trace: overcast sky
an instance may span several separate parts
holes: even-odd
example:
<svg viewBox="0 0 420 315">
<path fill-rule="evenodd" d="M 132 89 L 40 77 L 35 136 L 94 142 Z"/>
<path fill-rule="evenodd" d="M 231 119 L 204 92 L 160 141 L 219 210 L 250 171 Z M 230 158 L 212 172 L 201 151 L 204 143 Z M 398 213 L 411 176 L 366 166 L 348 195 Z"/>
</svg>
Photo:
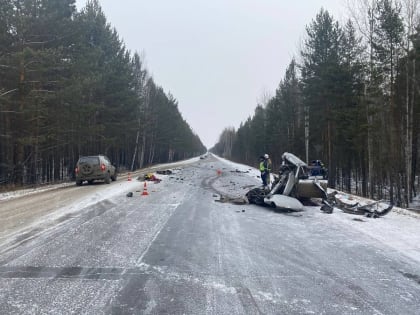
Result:
<svg viewBox="0 0 420 315">
<path fill-rule="evenodd" d="M 306 33 L 304 28 L 311 22 L 322 7 L 330 12 L 336 20 L 342 21 L 347 11 L 341 0 L 168 0 L 100 0 L 102 8 L 110 24 L 116 29 L 130 51 L 143 54 L 145 63 L 156 84 L 172 94 L 178 101 L 181 114 L 207 148 L 211 148 L 217 141 L 224 128 L 229 127 L 237 128 L 249 117 L 253 115 L 255 107 L 264 100 L 265 95 L 273 95 L 292 58 L 299 55 L 299 47 Z M 76 0 L 79 11 L 86 3 L 86 0 Z"/>
</svg>

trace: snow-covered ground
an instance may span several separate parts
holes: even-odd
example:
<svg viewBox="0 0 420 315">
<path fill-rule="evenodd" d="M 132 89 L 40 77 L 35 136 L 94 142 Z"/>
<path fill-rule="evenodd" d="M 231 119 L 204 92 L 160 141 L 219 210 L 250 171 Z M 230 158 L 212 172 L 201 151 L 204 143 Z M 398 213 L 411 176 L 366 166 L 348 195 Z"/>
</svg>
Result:
<svg viewBox="0 0 420 315">
<path fill-rule="evenodd" d="M 74 186 L 74 182 L 66 183 L 50 185 L 44 185 L 37 187 L 23 189 L 12 191 L 4 192 L 0 193 L 0 201 L 7 200 L 19 197 L 36 193 L 44 192 L 70 186 Z M 167 167 L 170 168 L 175 166 L 173 165 L 180 166 L 187 165 L 196 162 L 200 160 L 199 156 L 186 160 L 173 163 L 158 164 L 150 168 L 150 171 Z"/>
<path fill-rule="evenodd" d="M 0 193 L 0 202 L 2 201 L 11 199 L 24 196 L 47 191 L 74 185 L 74 183 L 63 183 L 61 184 L 45 185 L 37 187 L 22 189 L 17 190 L 13 191 L 9 191 Z"/>
<path fill-rule="evenodd" d="M 390 213 L 383 217 L 375 219 L 355 215 L 347 214 L 336 208 L 330 216 L 341 224 L 349 225 L 364 234 L 371 239 L 385 244 L 391 247 L 395 250 L 419 262 L 420 262 L 420 214 L 415 212 L 400 208 L 394 207 Z M 247 172 L 251 177 L 259 177 L 259 170 L 248 166 L 235 163 L 218 157 L 222 161 L 241 172 Z M 359 202 L 361 205 L 373 202 L 373 201 L 360 197 L 339 192 L 342 196 L 346 196 L 353 203 Z"/>
<path fill-rule="evenodd" d="M 216 156 L 214 157 L 218 158 L 221 162 L 222 160 L 224 163 L 237 170 L 244 173 L 249 174 L 249 176 L 256 178 L 260 178 L 261 173 L 260 172 L 257 168 L 254 168 L 247 165 L 239 164 L 223 158 Z M 270 174 L 271 179 L 271 183 L 274 179 L 274 178 L 273 174 Z"/>
<path fill-rule="evenodd" d="M 329 218 L 339 224 L 348 225 L 371 239 L 385 244 L 397 251 L 419 262 L 420 262 L 420 214 L 404 209 L 394 207 L 392 211 L 386 216 L 376 219 L 347 214 L 336 208 Z M 96 194 L 79 200 L 65 207 L 58 213 L 52 214 L 41 219 L 51 220 L 54 217 L 80 209 L 101 201 L 115 194 L 122 194 L 126 192 L 141 189 L 138 181 L 126 181 L 120 180 L 115 184 L 111 185 L 104 190 L 101 194 Z M 74 185 L 74 183 L 70 183 L 30 189 L 0 194 L 0 202 L 3 200 L 9 200 L 24 195 L 60 188 L 67 185 Z M 246 165 L 238 164 L 222 158 L 216 157 L 230 167 L 248 176 L 258 179 L 260 175 L 259 170 Z M 184 166 L 199 161 L 199 157 L 173 164 L 163 164 L 150 169 L 151 172 L 157 168 L 167 168 Z M 365 203 L 370 201 L 356 196 L 346 195 L 354 202 Z M 156 175 L 165 181 L 166 175 Z"/>
<path fill-rule="evenodd" d="M 413 202 L 410 205 L 411 208 L 416 209 L 420 209 L 420 194 L 418 195 L 417 196 L 413 198 Z"/>
</svg>

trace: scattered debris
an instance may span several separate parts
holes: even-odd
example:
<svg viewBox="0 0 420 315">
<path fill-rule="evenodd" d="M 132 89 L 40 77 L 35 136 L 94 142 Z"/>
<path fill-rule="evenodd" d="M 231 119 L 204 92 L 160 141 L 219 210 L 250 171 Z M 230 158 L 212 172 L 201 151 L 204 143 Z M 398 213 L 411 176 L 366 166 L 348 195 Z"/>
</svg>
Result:
<svg viewBox="0 0 420 315">
<path fill-rule="evenodd" d="M 247 200 L 243 199 L 245 198 L 240 197 L 238 198 L 232 199 L 230 202 L 237 205 L 241 205 L 248 204 Z"/>
<path fill-rule="evenodd" d="M 145 175 L 144 176 L 144 180 L 148 181 L 152 181 L 156 183 L 158 183 L 162 180 L 158 178 L 154 175 L 155 174 L 149 173 Z"/>
<path fill-rule="evenodd" d="M 170 170 L 164 170 L 162 171 L 156 171 L 157 174 L 164 175 L 170 175 L 174 173 Z"/>
<path fill-rule="evenodd" d="M 331 202 L 329 202 L 321 206 L 320 210 L 324 213 L 328 214 L 332 214 L 334 209 L 333 203 Z"/>
<path fill-rule="evenodd" d="M 304 214 L 298 213 L 297 213 L 294 211 L 282 211 L 281 213 L 284 215 L 294 217 L 302 217 L 303 215 Z M 276 211 L 278 211 L 277 209 Z"/>
<path fill-rule="evenodd" d="M 241 171 L 238 169 L 235 170 L 230 172 L 243 173 L 249 173 L 249 171 Z"/>
<path fill-rule="evenodd" d="M 248 204 L 247 200 L 245 198 L 241 197 L 231 198 L 233 197 L 219 196 L 221 197 L 217 200 L 214 201 L 224 203 L 230 203 L 238 205 Z M 215 196 L 214 194 L 213 196 Z M 217 198 L 217 195 L 216 196 Z"/>
<path fill-rule="evenodd" d="M 334 205 L 341 210 L 346 213 L 357 215 L 363 215 L 367 217 L 374 218 L 378 218 L 387 214 L 392 210 L 393 206 L 392 204 L 389 204 L 381 200 L 363 204 L 358 201 L 354 201 L 351 196 L 335 192 L 333 193 L 334 199 Z"/>
<path fill-rule="evenodd" d="M 246 196 L 250 204 L 265 205 L 264 200 L 265 196 L 267 195 L 267 191 L 264 190 L 260 188 L 256 188 L 252 189 L 246 193 Z"/>
<path fill-rule="evenodd" d="M 128 197 L 133 197 L 133 192 L 130 192 L 125 195 Z"/>
</svg>

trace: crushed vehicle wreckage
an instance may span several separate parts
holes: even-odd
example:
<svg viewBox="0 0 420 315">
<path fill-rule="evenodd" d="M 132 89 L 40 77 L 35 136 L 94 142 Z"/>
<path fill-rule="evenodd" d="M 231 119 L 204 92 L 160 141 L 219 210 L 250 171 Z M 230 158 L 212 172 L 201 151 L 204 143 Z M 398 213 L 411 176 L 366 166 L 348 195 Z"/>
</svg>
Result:
<svg viewBox="0 0 420 315">
<path fill-rule="evenodd" d="M 389 204 L 382 200 L 370 202 L 361 202 L 354 200 L 349 196 L 344 194 L 340 194 L 335 191 L 329 195 L 330 200 L 333 199 L 335 207 L 341 210 L 346 213 L 357 215 L 363 215 L 367 217 L 377 218 L 383 216 L 387 214 L 392 210 L 393 206 L 392 204 Z"/>
<path fill-rule="evenodd" d="M 326 213 L 332 213 L 335 206 L 336 207 L 347 213 L 365 215 L 369 217 L 377 217 L 385 215 L 391 211 L 393 205 L 388 205 L 382 202 L 375 202 L 368 204 L 364 204 L 356 203 L 350 204 L 342 200 L 342 195 L 335 191 L 329 195 L 327 192 L 327 184 L 328 186 L 327 171 L 320 160 L 312 161 L 311 167 L 291 153 L 285 152 L 282 156 L 283 161 L 279 172 L 279 176 L 275 176 L 271 191 L 260 187 L 251 189 L 246 194 L 249 204 L 263 205 L 286 210 L 295 211 L 302 211 L 305 203 L 309 202 L 313 203 L 312 199 L 322 199 L 322 205 L 320 210 Z"/>
<path fill-rule="evenodd" d="M 324 205 L 324 209 L 333 207 L 328 203 L 327 186 L 328 181 L 327 178 L 326 170 L 322 171 L 320 170 L 322 163 L 318 165 L 315 172 L 304 162 L 291 153 L 285 152 L 282 156 L 283 161 L 278 175 L 272 185 L 272 189 L 268 190 L 264 188 L 255 188 L 246 193 L 246 197 L 250 203 L 261 205 L 268 205 L 272 207 L 290 210 L 299 211 L 303 210 L 303 205 L 301 201 L 308 200 L 312 198 L 322 198 Z"/>
</svg>

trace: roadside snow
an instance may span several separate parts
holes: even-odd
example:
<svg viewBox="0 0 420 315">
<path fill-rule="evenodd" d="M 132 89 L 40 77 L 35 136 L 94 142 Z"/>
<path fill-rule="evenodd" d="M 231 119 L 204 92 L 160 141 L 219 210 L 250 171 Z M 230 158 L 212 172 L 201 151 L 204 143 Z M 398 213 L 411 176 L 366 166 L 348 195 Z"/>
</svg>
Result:
<svg viewBox="0 0 420 315">
<path fill-rule="evenodd" d="M 346 214 L 336 207 L 333 213 L 329 215 L 331 219 L 356 230 L 364 234 L 369 238 L 382 243 L 392 248 L 400 254 L 405 255 L 414 260 L 420 263 L 420 214 L 406 209 L 394 207 L 390 213 L 383 217 L 375 219 L 356 215 Z M 219 157 L 217 158 L 230 166 L 240 171 L 248 171 L 249 176 L 258 177 L 259 173 L 258 169 L 245 165 L 238 164 Z M 372 200 L 339 192 L 340 194 L 345 195 L 352 200 L 352 203 L 358 202 L 361 204 L 365 204 L 373 202 Z M 321 213 L 319 215 L 327 215 Z M 329 189 L 330 192 L 334 191 Z"/>
<path fill-rule="evenodd" d="M 364 234 L 369 238 L 377 241 L 389 246 L 398 252 L 420 262 L 420 214 L 404 209 L 394 207 L 390 213 L 383 217 L 376 219 L 368 218 L 344 213 L 340 210 L 336 208 L 332 214 L 328 215 L 331 220 L 354 229 Z M 100 192 L 77 201 L 46 217 L 39 219 L 44 222 L 54 220 L 63 215 L 78 211 L 90 205 L 112 197 L 112 196 L 124 194 L 135 189 L 139 190 L 142 187 L 139 181 L 118 181 Z M 25 195 L 59 188 L 75 184 L 71 183 L 69 184 L 53 185 L 45 187 L 29 189 L 19 191 L 0 194 L 0 201 L 6 200 Z M 237 163 L 212 155 L 230 167 L 242 173 L 255 179 L 260 177 L 260 173 L 258 169 L 245 165 Z M 149 169 L 152 171 L 157 168 L 167 167 L 169 168 L 181 165 L 187 165 L 199 161 L 199 157 L 175 163 L 162 164 Z M 372 202 L 367 199 L 351 195 L 349 198 L 360 203 Z M 35 225 L 40 223 L 39 221 L 32 223 Z M 159 179 L 165 175 L 158 175 Z"/>
<path fill-rule="evenodd" d="M 61 183 L 63 184 L 58 184 L 42 186 L 38 187 L 23 189 L 12 191 L 0 193 L 0 201 L 9 200 L 15 198 L 33 194 L 61 188 L 74 185 L 74 183 Z"/>
<path fill-rule="evenodd" d="M 347 225 L 364 234 L 368 237 L 374 240 L 385 244 L 402 254 L 407 256 L 416 261 L 420 262 L 420 217 L 416 215 L 411 214 L 406 210 L 397 208 L 385 216 L 375 219 L 347 214 L 336 208 L 332 215 L 335 219 Z"/>
<path fill-rule="evenodd" d="M 196 157 L 192 158 L 185 160 L 171 163 L 159 164 L 151 168 L 157 168 L 166 167 L 170 167 L 168 168 L 174 167 L 174 164 L 178 166 L 181 165 L 187 165 L 196 162 L 200 160 L 200 157 Z"/>
<path fill-rule="evenodd" d="M 74 186 L 74 181 L 69 183 L 55 184 L 36 187 L 24 189 L 20 189 L 15 191 L 11 191 L 5 192 L 0 193 L 0 201 L 10 200 L 11 199 L 29 195 L 42 192 L 53 190 L 70 186 Z M 179 166 L 187 165 L 196 162 L 200 160 L 199 156 L 193 158 L 173 163 L 158 164 L 146 169 L 151 171 L 165 167 L 174 167 L 174 165 Z"/>
<path fill-rule="evenodd" d="M 256 178 L 260 178 L 261 176 L 261 172 L 256 168 L 246 165 L 236 163 L 220 157 L 215 155 L 213 156 L 215 157 L 224 163 L 235 169 L 240 172 L 246 173 L 250 176 Z M 270 174 L 271 180 L 272 183 L 274 181 L 274 177 L 273 174 Z"/>
</svg>

